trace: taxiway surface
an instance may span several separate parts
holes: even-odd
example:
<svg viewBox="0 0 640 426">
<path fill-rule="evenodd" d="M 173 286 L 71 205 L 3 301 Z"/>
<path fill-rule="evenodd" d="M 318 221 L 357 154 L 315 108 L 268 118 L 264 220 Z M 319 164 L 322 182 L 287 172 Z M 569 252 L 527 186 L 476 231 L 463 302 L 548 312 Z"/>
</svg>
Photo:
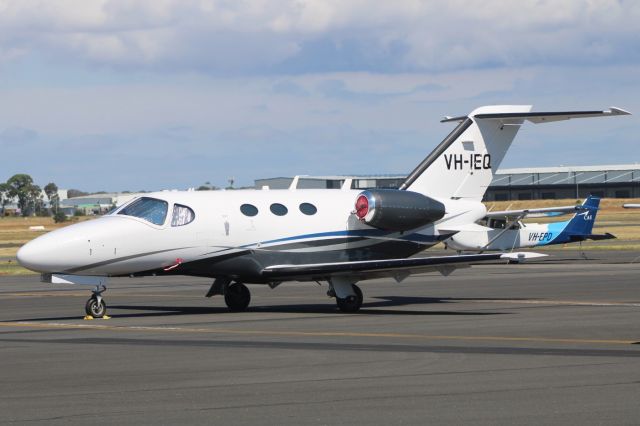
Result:
<svg viewBox="0 0 640 426">
<path fill-rule="evenodd" d="M 252 305 L 247 313 L 228 313 L 221 298 L 204 299 L 210 280 L 193 278 L 143 278 L 114 280 L 105 295 L 112 320 L 82 321 L 84 303 L 90 292 L 85 288 L 39 284 L 35 276 L 0 278 L 0 422 L 40 424 L 213 424 L 463 424 L 638 424 L 640 411 L 640 264 L 616 263 L 617 256 L 586 261 L 571 256 L 551 262 L 520 265 L 484 265 L 456 271 L 449 278 L 431 274 L 415 276 L 398 285 L 389 279 L 360 283 L 366 297 L 360 314 L 340 314 L 325 293 L 327 288 L 308 283 L 284 284 L 276 289 L 252 285 Z"/>
</svg>

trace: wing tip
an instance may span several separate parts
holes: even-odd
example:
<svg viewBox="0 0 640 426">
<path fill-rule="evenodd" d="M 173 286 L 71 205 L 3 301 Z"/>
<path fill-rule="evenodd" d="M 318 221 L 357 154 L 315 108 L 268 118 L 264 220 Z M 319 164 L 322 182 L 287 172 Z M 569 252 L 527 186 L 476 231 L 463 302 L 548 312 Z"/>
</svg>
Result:
<svg viewBox="0 0 640 426">
<path fill-rule="evenodd" d="M 519 261 L 535 259 L 549 256 L 545 254 L 533 252 L 513 252 L 511 253 L 503 253 L 499 258 L 505 259 Z"/>
<path fill-rule="evenodd" d="M 632 113 L 626 110 L 617 107 L 611 106 L 609 109 L 609 113 L 613 115 L 632 115 Z"/>
</svg>

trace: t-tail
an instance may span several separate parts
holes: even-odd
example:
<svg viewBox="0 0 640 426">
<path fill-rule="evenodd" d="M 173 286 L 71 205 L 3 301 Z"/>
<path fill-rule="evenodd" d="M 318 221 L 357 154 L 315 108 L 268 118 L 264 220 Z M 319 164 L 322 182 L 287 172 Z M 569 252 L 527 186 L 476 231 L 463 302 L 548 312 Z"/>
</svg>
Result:
<svg viewBox="0 0 640 426">
<path fill-rule="evenodd" d="M 499 106 L 484 106 L 476 109 L 467 116 L 455 117 L 447 117 L 441 122 L 459 122 L 455 128 L 409 175 L 400 189 L 416 192 L 439 199 L 463 199 L 481 201 L 496 172 L 522 124 L 526 120 L 537 124 L 579 118 L 620 115 L 629 115 L 627 111 L 613 107 L 604 111 L 578 111 L 532 112 L 530 105 L 503 105 Z"/>
</svg>

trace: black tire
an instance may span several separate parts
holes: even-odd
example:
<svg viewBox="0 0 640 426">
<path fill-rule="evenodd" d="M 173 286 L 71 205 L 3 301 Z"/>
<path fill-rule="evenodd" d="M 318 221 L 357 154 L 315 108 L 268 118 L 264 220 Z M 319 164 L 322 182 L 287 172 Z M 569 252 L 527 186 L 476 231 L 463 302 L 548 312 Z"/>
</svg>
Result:
<svg viewBox="0 0 640 426">
<path fill-rule="evenodd" d="M 361 307 L 363 302 L 363 294 L 360 288 L 356 285 L 352 283 L 352 286 L 355 296 L 351 296 L 345 299 L 337 298 L 336 299 L 337 306 L 339 310 L 345 313 L 354 313 L 358 311 Z"/>
<path fill-rule="evenodd" d="M 230 311 L 237 312 L 245 311 L 250 303 L 251 297 L 249 289 L 245 285 L 241 283 L 233 283 L 227 287 L 224 296 L 226 305 L 227 305 Z"/>
<path fill-rule="evenodd" d="M 87 302 L 85 306 L 85 311 L 87 315 L 96 318 L 103 318 L 106 314 L 106 304 L 102 298 L 99 303 L 96 297 L 91 297 Z"/>
</svg>

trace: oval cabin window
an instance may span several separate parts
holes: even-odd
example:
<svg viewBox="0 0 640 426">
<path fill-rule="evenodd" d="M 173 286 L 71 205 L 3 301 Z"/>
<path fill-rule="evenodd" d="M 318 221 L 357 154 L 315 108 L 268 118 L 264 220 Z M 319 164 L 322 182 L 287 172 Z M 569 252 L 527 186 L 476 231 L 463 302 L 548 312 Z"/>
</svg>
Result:
<svg viewBox="0 0 640 426">
<path fill-rule="evenodd" d="M 308 215 L 312 215 L 316 214 L 317 210 L 317 209 L 313 204 L 307 203 L 301 203 L 299 207 L 300 210 L 303 214 Z"/>
<path fill-rule="evenodd" d="M 240 207 L 240 211 L 246 216 L 252 217 L 258 215 L 258 208 L 250 204 L 242 204 Z"/>
<path fill-rule="evenodd" d="M 283 205 L 278 203 L 273 203 L 270 207 L 271 212 L 275 215 L 279 216 L 283 216 L 287 214 L 288 213 L 288 209 Z"/>
</svg>

